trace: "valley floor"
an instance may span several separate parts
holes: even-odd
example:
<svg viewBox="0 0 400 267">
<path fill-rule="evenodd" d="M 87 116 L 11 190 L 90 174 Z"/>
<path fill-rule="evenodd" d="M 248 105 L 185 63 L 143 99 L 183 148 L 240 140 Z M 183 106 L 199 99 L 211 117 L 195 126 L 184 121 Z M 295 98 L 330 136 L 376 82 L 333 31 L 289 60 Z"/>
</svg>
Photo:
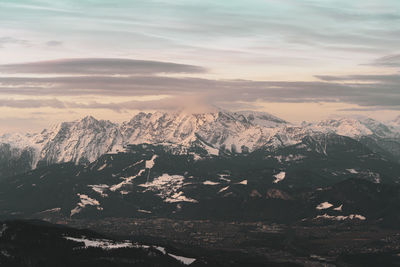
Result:
<svg viewBox="0 0 400 267">
<path fill-rule="evenodd" d="M 355 223 L 309 224 L 281 225 L 264 222 L 229 222 L 202 220 L 175 220 L 163 218 L 154 219 L 132 219 L 111 218 L 94 221 L 82 220 L 73 220 L 68 222 L 69 226 L 80 228 L 87 228 L 113 236 L 127 237 L 140 243 L 155 244 L 181 251 L 186 255 L 217 264 L 217 266 L 243 266 L 239 263 L 246 263 L 252 266 L 272 266 L 276 264 L 284 266 L 342 266 L 400 266 L 400 230 L 392 229 L 385 229 L 365 223 Z"/>
</svg>

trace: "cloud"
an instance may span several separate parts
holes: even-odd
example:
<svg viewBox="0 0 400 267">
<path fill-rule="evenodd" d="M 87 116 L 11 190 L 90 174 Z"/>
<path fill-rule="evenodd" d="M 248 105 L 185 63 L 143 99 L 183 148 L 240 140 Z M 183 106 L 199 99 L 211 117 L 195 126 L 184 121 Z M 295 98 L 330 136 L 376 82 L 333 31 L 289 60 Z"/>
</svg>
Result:
<svg viewBox="0 0 400 267">
<path fill-rule="evenodd" d="M 60 46 L 64 43 L 60 41 L 51 40 L 53 41 L 50 41 L 46 42 L 46 45 L 51 47 Z"/>
<path fill-rule="evenodd" d="M 367 3 L 361 8 L 353 1 L 318 1 L 314 0 L 300 1 L 287 0 L 277 1 L 261 1 L 257 0 L 241 1 L 198 1 L 188 4 L 184 1 L 174 1 L 170 0 L 154 1 L 142 0 L 128 1 L 115 5 L 103 1 L 95 6 L 89 1 L 72 2 L 68 1 L 41 1 L 33 6 L 30 1 L 23 0 L 18 3 L 0 3 L 3 23 L 0 27 L 0 31 L 9 32 L 22 39 L 30 35 L 36 45 L 29 51 L 20 50 L 8 58 L 9 62 L 15 62 L 25 57 L 36 60 L 39 54 L 42 58 L 88 56 L 124 57 L 138 55 L 142 58 L 162 59 L 168 61 L 175 61 L 177 57 L 184 62 L 212 67 L 220 77 L 230 77 L 234 76 L 243 78 L 279 75 L 281 71 L 293 75 L 308 75 L 314 71 L 328 70 L 338 72 L 355 64 L 365 63 L 373 56 L 387 54 L 397 50 L 400 39 L 398 26 L 399 15 L 396 11 L 396 3 L 385 1 L 374 1 Z M 43 49 L 43 45 L 50 40 L 58 40 L 61 32 L 66 49 Z"/>
<path fill-rule="evenodd" d="M 371 65 L 387 67 L 400 67 L 400 54 L 396 54 L 394 55 L 390 55 L 379 58 L 372 62 Z"/>
<path fill-rule="evenodd" d="M 102 109 L 111 110 L 117 112 L 121 112 L 131 110 L 152 110 L 156 109 L 161 110 L 174 110 L 178 109 L 187 110 L 198 113 L 214 109 L 216 108 L 209 104 L 207 98 L 198 95 L 196 96 L 184 96 L 170 97 L 158 100 L 142 101 L 133 100 L 120 102 L 113 102 L 103 103 L 95 101 L 90 101 L 86 103 L 67 101 L 61 101 L 55 98 L 51 99 L 0 99 L 0 107 L 6 107 L 27 109 L 48 107 L 58 109 Z M 44 115 L 40 112 L 32 112 L 31 115 Z"/>
<path fill-rule="evenodd" d="M 164 99 L 145 101 L 138 101 L 134 100 L 121 102 L 117 102 L 101 103 L 94 101 L 87 103 L 76 103 L 68 102 L 64 104 L 69 108 L 90 109 L 107 109 L 112 110 L 117 112 L 121 112 L 131 110 L 176 110 L 178 109 L 183 110 L 187 110 L 191 112 L 199 113 L 208 111 L 215 110 L 214 106 L 210 104 L 209 99 L 205 96 L 198 95 L 194 96 L 179 96 L 164 98 Z"/>
<path fill-rule="evenodd" d="M 59 108 L 66 108 L 66 105 L 62 102 L 56 99 L 24 99 L 20 100 L 12 99 L 0 99 L 0 107 L 22 108 L 40 108 L 44 107 Z"/>
<path fill-rule="evenodd" d="M 101 96 L 115 96 L 128 97 L 158 95 L 168 95 L 172 97 L 182 97 L 180 101 L 175 100 L 171 102 L 157 101 L 145 103 L 141 101 L 103 104 L 94 102 L 87 104 L 70 104 L 65 106 L 76 108 L 101 108 L 118 110 L 127 109 L 131 106 L 136 106 L 135 109 L 141 109 L 147 106 L 153 109 L 157 107 L 167 109 L 171 106 L 180 106 L 185 97 L 201 97 L 202 101 L 213 105 L 230 104 L 240 102 L 254 102 L 258 101 L 303 103 L 310 102 L 340 102 L 351 103 L 366 106 L 377 106 L 396 107 L 400 106 L 400 90 L 398 90 L 398 79 L 397 75 L 389 76 L 365 76 L 346 77 L 326 76 L 320 77 L 330 82 L 320 81 L 303 82 L 271 81 L 230 80 L 216 80 L 193 78 L 181 78 L 150 76 L 128 77 L 67 77 L 45 78 L 0 78 L 0 94 L 13 94 L 49 97 L 64 96 L 82 96 L 86 95 Z M 365 81 L 360 83 L 348 81 L 356 78 Z M 47 103 L 58 107 L 63 108 L 60 103 Z M 28 106 L 34 104 L 26 102 Z M 18 104 L 23 105 L 24 101 Z"/>
<path fill-rule="evenodd" d="M 7 65 L 0 65 L 0 72 L 18 73 L 20 77 L 11 76 L 7 77 L 0 77 L 0 95 L 11 95 L 38 96 L 47 99 L 43 101 L 4 100 L 0 105 L 13 105 L 17 107 L 37 107 L 46 106 L 55 108 L 108 109 L 119 111 L 134 109 L 172 109 L 173 107 L 186 108 L 185 105 L 194 109 L 203 107 L 207 104 L 219 106 L 252 105 L 258 101 L 286 103 L 333 102 L 348 103 L 371 107 L 384 107 L 390 109 L 397 109 L 400 105 L 400 75 L 396 74 L 386 75 L 344 75 L 340 76 L 324 75 L 316 76 L 320 81 L 263 81 L 241 80 L 222 80 L 187 77 L 172 77 L 158 76 L 160 72 L 196 72 L 206 71 L 201 67 L 152 61 L 148 61 L 113 59 L 99 59 L 75 59 Z M 62 102 L 55 100 L 61 96 L 90 96 L 105 97 L 110 96 L 132 98 L 140 96 L 156 96 L 165 94 L 171 98 L 162 100 L 142 102 L 129 100 L 120 103 L 88 102 L 84 103 Z M 29 73 L 52 74 L 51 77 L 36 77 L 24 76 L 25 72 Z M 65 75 L 71 73 L 76 75 Z"/>
<path fill-rule="evenodd" d="M 389 75 L 344 75 L 340 76 L 324 75 L 316 75 L 315 77 L 321 80 L 326 81 L 343 81 L 341 82 L 349 81 L 353 81 L 372 82 L 376 82 L 386 84 L 396 84 L 400 83 L 400 75 L 396 74 L 391 74 Z"/>
<path fill-rule="evenodd" d="M 26 63 L 14 64 L 6 64 L 0 65 L 0 73 L 19 74 L 23 73 L 36 74 L 60 74 L 69 75 L 73 74 L 78 75 L 132 75 L 143 74 L 172 73 L 202 73 L 207 71 L 203 68 L 197 66 L 164 62 L 127 59 L 113 58 L 76 58 L 72 59 L 64 59 Z"/>
<path fill-rule="evenodd" d="M 375 106 L 373 107 L 369 107 L 351 108 L 347 108 L 339 109 L 336 111 L 351 112 L 360 112 L 358 111 L 365 112 L 388 110 L 400 110 L 400 106 L 393 106 L 389 107 L 385 106 Z"/>
<path fill-rule="evenodd" d="M 13 38 L 14 37 L 2 36 L 4 37 L 0 37 L 0 47 L 1 49 L 4 45 L 11 44 L 16 44 L 20 45 L 27 46 L 30 44 L 29 41 L 21 39 Z"/>
</svg>

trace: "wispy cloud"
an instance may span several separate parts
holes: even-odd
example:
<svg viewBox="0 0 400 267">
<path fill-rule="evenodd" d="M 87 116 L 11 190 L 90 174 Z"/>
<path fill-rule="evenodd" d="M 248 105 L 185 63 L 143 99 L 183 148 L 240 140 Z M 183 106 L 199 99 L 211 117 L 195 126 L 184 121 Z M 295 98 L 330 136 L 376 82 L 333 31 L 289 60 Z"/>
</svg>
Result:
<svg viewBox="0 0 400 267">
<path fill-rule="evenodd" d="M 316 75 L 316 77 L 324 81 L 352 81 L 371 82 L 376 82 L 383 85 L 388 84 L 396 85 L 396 84 L 400 83 L 400 75 L 398 74 L 391 74 L 389 75 L 343 75 L 339 76 L 325 75 Z"/>
<path fill-rule="evenodd" d="M 0 65 L 0 73 L 14 73 L 45 74 L 66 74 L 89 75 L 126 75 L 166 73 L 201 73 L 206 71 L 204 68 L 196 66 L 164 62 L 126 59 L 114 58 L 78 58 L 74 59 L 64 59 L 26 63 L 16 64 L 8 64 Z"/>
<path fill-rule="evenodd" d="M 7 107 L 23 109 L 30 108 L 40 108 L 45 107 L 58 108 L 56 109 L 62 108 L 66 108 L 66 105 L 62 102 L 56 99 L 15 99 L 10 98 L 6 99 L 0 99 L 0 107 Z"/>
<path fill-rule="evenodd" d="M 51 77 L 0 77 L 0 95 L 11 95 L 40 96 L 45 98 L 67 96 L 96 96 L 101 97 L 112 96 L 129 97 L 167 95 L 175 99 L 172 103 L 169 99 L 146 102 L 132 101 L 105 104 L 96 102 L 84 103 L 71 103 L 59 102 L 54 99 L 29 103 L 29 101 L 12 101 L 12 105 L 29 107 L 45 105 L 56 108 L 88 108 L 122 110 L 131 108 L 138 109 L 151 108 L 169 108 L 183 101 L 175 101 L 179 97 L 201 97 L 203 101 L 215 105 L 229 105 L 240 102 L 254 102 L 258 101 L 303 103 L 312 102 L 339 102 L 355 104 L 363 106 L 380 106 L 390 109 L 397 109 L 400 105 L 400 91 L 398 87 L 400 80 L 400 75 L 370 75 L 316 76 L 321 81 L 264 81 L 242 80 L 222 80 L 187 77 L 172 77 L 160 76 L 159 73 L 204 72 L 202 67 L 161 62 L 112 59 L 64 59 L 66 60 L 8 65 L 0 65 L 0 72 L 7 73 L 16 73 L 20 75 L 31 74 L 56 74 Z"/>
<path fill-rule="evenodd" d="M 390 55 L 379 58 L 372 62 L 371 65 L 381 66 L 386 67 L 400 67 L 400 54 L 396 54 L 394 55 Z"/>
<path fill-rule="evenodd" d="M 313 62 L 316 66 L 306 65 L 318 69 L 336 66 L 340 70 L 343 64 L 359 65 L 375 57 L 397 52 L 400 39 L 399 17 L 400 6 L 397 0 L 369 1 L 360 6 L 358 2 L 345 0 L 327 1 L 312 0 L 302 1 L 295 0 L 269 1 L 249 0 L 216 1 L 208 0 L 201 1 L 151 0 L 123 1 L 116 4 L 101 0 L 95 4 L 91 1 L 34 1 L 22 0 L 17 3 L 13 1 L 4 1 L 0 3 L 0 30 L 13 32 L 15 38 L 22 39 L 26 36 L 44 39 L 36 43 L 42 44 L 59 37 L 61 32 L 65 46 L 59 47 L 59 55 L 63 57 L 72 49 L 76 53 L 90 54 L 97 57 L 106 54 L 110 57 L 117 57 L 122 55 L 137 56 L 159 60 L 174 61 L 195 62 L 199 65 L 218 68 L 219 73 L 227 72 L 233 63 L 246 74 L 246 67 L 253 66 L 264 69 L 271 65 L 271 57 L 286 58 L 283 62 L 274 61 L 273 66 L 283 66 L 289 71 L 296 68 L 298 59 L 304 59 L 302 63 Z M 52 58 L 54 51 L 42 51 L 43 58 Z M 225 54 L 223 60 L 210 51 Z"/>
<path fill-rule="evenodd" d="M 60 46 L 64 43 L 60 41 L 51 40 L 51 41 L 46 42 L 46 45 L 51 47 L 55 47 Z"/>
<path fill-rule="evenodd" d="M 15 44 L 25 46 L 29 46 L 30 44 L 30 42 L 26 40 L 22 39 L 19 39 L 7 36 L 2 36 L 4 37 L 0 37 L 0 48 L 4 46 L 5 45 L 11 44 Z"/>
</svg>

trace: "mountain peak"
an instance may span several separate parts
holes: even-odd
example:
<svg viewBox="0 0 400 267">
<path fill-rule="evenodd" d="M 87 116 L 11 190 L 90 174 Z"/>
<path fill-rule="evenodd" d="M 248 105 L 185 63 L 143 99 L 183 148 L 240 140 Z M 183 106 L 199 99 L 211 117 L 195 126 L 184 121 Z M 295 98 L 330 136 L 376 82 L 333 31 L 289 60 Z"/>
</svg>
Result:
<svg viewBox="0 0 400 267">
<path fill-rule="evenodd" d="M 233 113 L 236 114 L 240 115 L 245 116 L 247 120 L 253 124 L 262 126 L 267 127 L 276 127 L 280 125 L 287 124 L 288 124 L 288 122 L 271 114 L 266 112 L 256 111 L 251 111 L 246 110 L 242 111 L 238 111 Z"/>
<path fill-rule="evenodd" d="M 396 125 L 400 126 L 400 115 L 396 117 L 393 121 Z"/>
<path fill-rule="evenodd" d="M 338 117 L 334 118 L 332 117 L 325 120 L 320 121 L 316 123 L 311 123 L 306 126 L 315 131 L 326 132 L 333 132 L 340 135 L 347 136 L 353 138 L 358 138 L 362 136 L 370 136 L 389 137 L 395 135 L 388 126 L 374 119 L 368 117 L 362 116 L 355 116 L 351 117 Z"/>
<path fill-rule="evenodd" d="M 93 123 L 98 122 L 98 120 L 92 116 L 90 115 L 88 115 L 86 116 L 80 120 L 80 122 L 87 123 Z"/>
</svg>

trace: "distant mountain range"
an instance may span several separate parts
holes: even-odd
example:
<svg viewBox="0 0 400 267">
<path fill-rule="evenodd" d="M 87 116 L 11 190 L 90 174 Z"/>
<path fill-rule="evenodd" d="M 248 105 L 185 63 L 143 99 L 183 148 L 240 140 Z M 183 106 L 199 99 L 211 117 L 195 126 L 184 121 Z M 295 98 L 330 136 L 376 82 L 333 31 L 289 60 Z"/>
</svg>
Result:
<svg viewBox="0 0 400 267">
<path fill-rule="evenodd" d="M 185 154 L 192 153 L 198 158 L 214 155 L 242 153 L 247 153 L 260 149 L 275 150 L 279 148 L 299 144 L 307 137 L 312 137 L 324 135 L 328 137 L 332 134 L 349 137 L 363 143 L 373 151 L 378 152 L 396 161 L 400 161 L 400 117 L 389 123 L 384 123 L 368 118 L 343 118 L 329 119 L 314 123 L 303 123 L 299 125 L 293 125 L 268 113 L 248 111 L 238 112 L 220 111 L 216 112 L 199 114 L 188 114 L 184 112 L 171 112 L 139 113 L 129 121 L 118 125 L 109 121 L 99 120 L 89 116 L 77 121 L 61 123 L 35 134 L 6 134 L 0 137 L 0 176 L 4 177 L 27 171 L 40 166 L 66 162 L 83 163 L 89 163 L 94 161 L 104 154 L 123 152 L 129 145 L 138 144 L 148 144 L 164 146 L 166 150 L 176 154 Z"/>
</svg>

